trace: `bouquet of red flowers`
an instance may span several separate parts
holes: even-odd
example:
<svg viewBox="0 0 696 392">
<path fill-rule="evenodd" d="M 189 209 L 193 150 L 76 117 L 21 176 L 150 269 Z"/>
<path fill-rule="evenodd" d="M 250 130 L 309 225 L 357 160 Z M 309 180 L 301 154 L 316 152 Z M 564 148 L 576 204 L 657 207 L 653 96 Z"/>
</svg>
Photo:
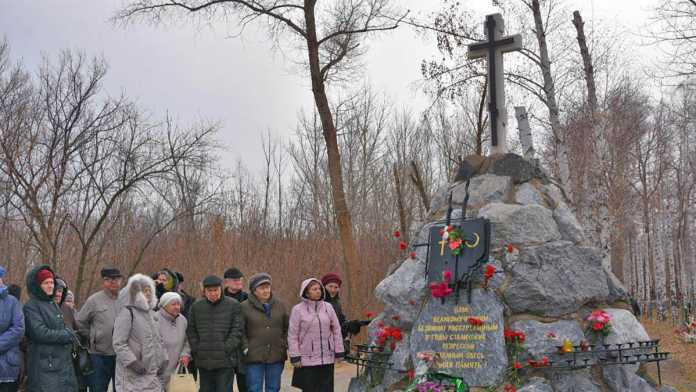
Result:
<svg viewBox="0 0 696 392">
<path fill-rule="evenodd" d="M 589 323 L 589 331 L 606 336 L 611 332 L 611 326 L 610 322 L 611 316 L 603 310 L 595 310 L 586 319 Z"/>
</svg>

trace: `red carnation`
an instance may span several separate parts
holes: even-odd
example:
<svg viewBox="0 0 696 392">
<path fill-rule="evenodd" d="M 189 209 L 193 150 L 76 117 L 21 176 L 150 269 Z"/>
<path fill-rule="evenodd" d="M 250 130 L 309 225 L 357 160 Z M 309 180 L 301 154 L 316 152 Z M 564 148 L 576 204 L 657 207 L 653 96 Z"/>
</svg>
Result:
<svg viewBox="0 0 696 392">
<path fill-rule="evenodd" d="M 407 376 L 409 380 L 413 380 L 415 377 L 415 370 L 413 369 L 409 369 L 407 372 Z"/>
<path fill-rule="evenodd" d="M 400 316 L 396 315 L 391 317 L 393 319 L 391 320 L 398 321 L 400 320 Z"/>
<path fill-rule="evenodd" d="M 480 326 L 484 324 L 484 323 L 481 319 L 473 317 L 469 317 L 467 320 L 468 323 L 473 326 Z"/>
<path fill-rule="evenodd" d="M 418 303 L 413 299 L 411 299 L 408 301 L 410 305 L 414 306 Z"/>
<path fill-rule="evenodd" d="M 410 258 L 412 259 L 416 259 L 416 252 L 411 252 L 410 254 Z"/>
<path fill-rule="evenodd" d="M 504 392 L 516 392 L 516 387 L 514 385 L 510 384 L 506 384 L 504 388 Z"/>
<path fill-rule="evenodd" d="M 513 245 L 512 244 L 508 244 L 507 247 L 507 252 L 509 253 L 513 253 L 514 249 Z"/>
<path fill-rule="evenodd" d="M 522 367 L 521 363 L 516 361 L 513 366 L 514 366 L 514 368 L 518 370 L 522 368 Z"/>
<path fill-rule="evenodd" d="M 592 326 L 593 330 L 598 331 L 602 330 L 604 328 L 604 324 L 600 322 L 594 322 Z"/>
<path fill-rule="evenodd" d="M 396 230 L 393 234 L 395 238 L 400 238 L 401 236 L 401 234 L 399 230 Z"/>
<path fill-rule="evenodd" d="M 370 319 L 374 318 L 375 314 L 376 313 L 372 312 L 367 311 L 369 312 L 365 312 L 365 317 L 369 319 Z"/>
<path fill-rule="evenodd" d="M 401 250 L 403 250 L 407 249 L 407 245 L 404 241 L 400 241 L 400 244 L 399 245 Z"/>
<path fill-rule="evenodd" d="M 443 271 L 443 281 L 448 282 L 450 282 L 452 278 L 452 272 L 448 270 L 444 270 L 446 271 Z"/>
<path fill-rule="evenodd" d="M 490 280 L 494 275 L 496 273 L 496 269 L 494 265 L 488 264 L 486 267 L 485 274 L 484 272 L 484 277 L 486 280 Z"/>
</svg>

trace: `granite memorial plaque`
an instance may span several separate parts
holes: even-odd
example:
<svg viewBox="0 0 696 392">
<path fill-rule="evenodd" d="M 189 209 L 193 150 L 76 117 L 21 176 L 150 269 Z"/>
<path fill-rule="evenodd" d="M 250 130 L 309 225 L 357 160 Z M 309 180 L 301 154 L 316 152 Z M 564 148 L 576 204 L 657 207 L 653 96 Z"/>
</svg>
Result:
<svg viewBox="0 0 696 392">
<path fill-rule="evenodd" d="M 420 352 L 433 351 L 439 355 L 438 371 L 461 378 L 470 386 L 485 387 L 495 385 L 503 378 L 507 365 L 507 357 L 504 339 L 503 306 L 500 300 L 494 293 L 484 289 L 473 289 L 471 303 L 455 303 L 453 296 L 447 298 L 444 304 L 438 300 L 430 298 L 414 324 L 410 341 L 410 347 L 413 358 Z M 482 326 L 471 322 L 471 318 L 482 321 Z"/>
</svg>

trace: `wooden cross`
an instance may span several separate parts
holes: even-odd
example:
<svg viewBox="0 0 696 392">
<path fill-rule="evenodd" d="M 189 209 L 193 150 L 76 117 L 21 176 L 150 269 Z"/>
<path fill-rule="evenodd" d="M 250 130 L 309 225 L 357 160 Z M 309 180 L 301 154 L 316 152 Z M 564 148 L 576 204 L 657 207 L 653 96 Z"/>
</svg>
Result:
<svg viewBox="0 0 696 392">
<path fill-rule="evenodd" d="M 440 245 L 440 256 L 444 256 L 445 246 L 445 245 L 449 242 L 444 239 L 443 239 L 437 243 Z"/>
<path fill-rule="evenodd" d="M 520 50 L 522 46 L 522 39 L 520 34 L 504 37 L 504 22 L 500 14 L 487 15 L 484 25 L 484 29 L 487 40 L 473 44 L 468 46 L 468 58 L 473 59 L 486 57 L 488 62 L 488 87 L 487 96 L 492 145 L 491 154 L 503 154 L 507 152 L 506 139 L 507 112 L 505 106 L 504 76 L 503 67 L 503 53 Z"/>
</svg>

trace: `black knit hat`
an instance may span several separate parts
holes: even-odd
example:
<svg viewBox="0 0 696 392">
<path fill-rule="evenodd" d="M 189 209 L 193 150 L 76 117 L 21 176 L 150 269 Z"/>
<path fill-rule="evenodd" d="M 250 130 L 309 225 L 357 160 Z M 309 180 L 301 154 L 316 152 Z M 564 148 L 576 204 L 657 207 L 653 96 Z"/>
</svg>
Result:
<svg viewBox="0 0 696 392">
<path fill-rule="evenodd" d="M 245 276 L 243 274 L 238 268 L 233 267 L 226 270 L 224 274 L 224 278 L 227 279 L 239 279 Z"/>
<path fill-rule="evenodd" d="M 204 288 L 207 287 L 222 286 L 223 282 L 220 278 L 214 275 L 209 275 L 204 278 L 202 282 Z"/>
</svg>

